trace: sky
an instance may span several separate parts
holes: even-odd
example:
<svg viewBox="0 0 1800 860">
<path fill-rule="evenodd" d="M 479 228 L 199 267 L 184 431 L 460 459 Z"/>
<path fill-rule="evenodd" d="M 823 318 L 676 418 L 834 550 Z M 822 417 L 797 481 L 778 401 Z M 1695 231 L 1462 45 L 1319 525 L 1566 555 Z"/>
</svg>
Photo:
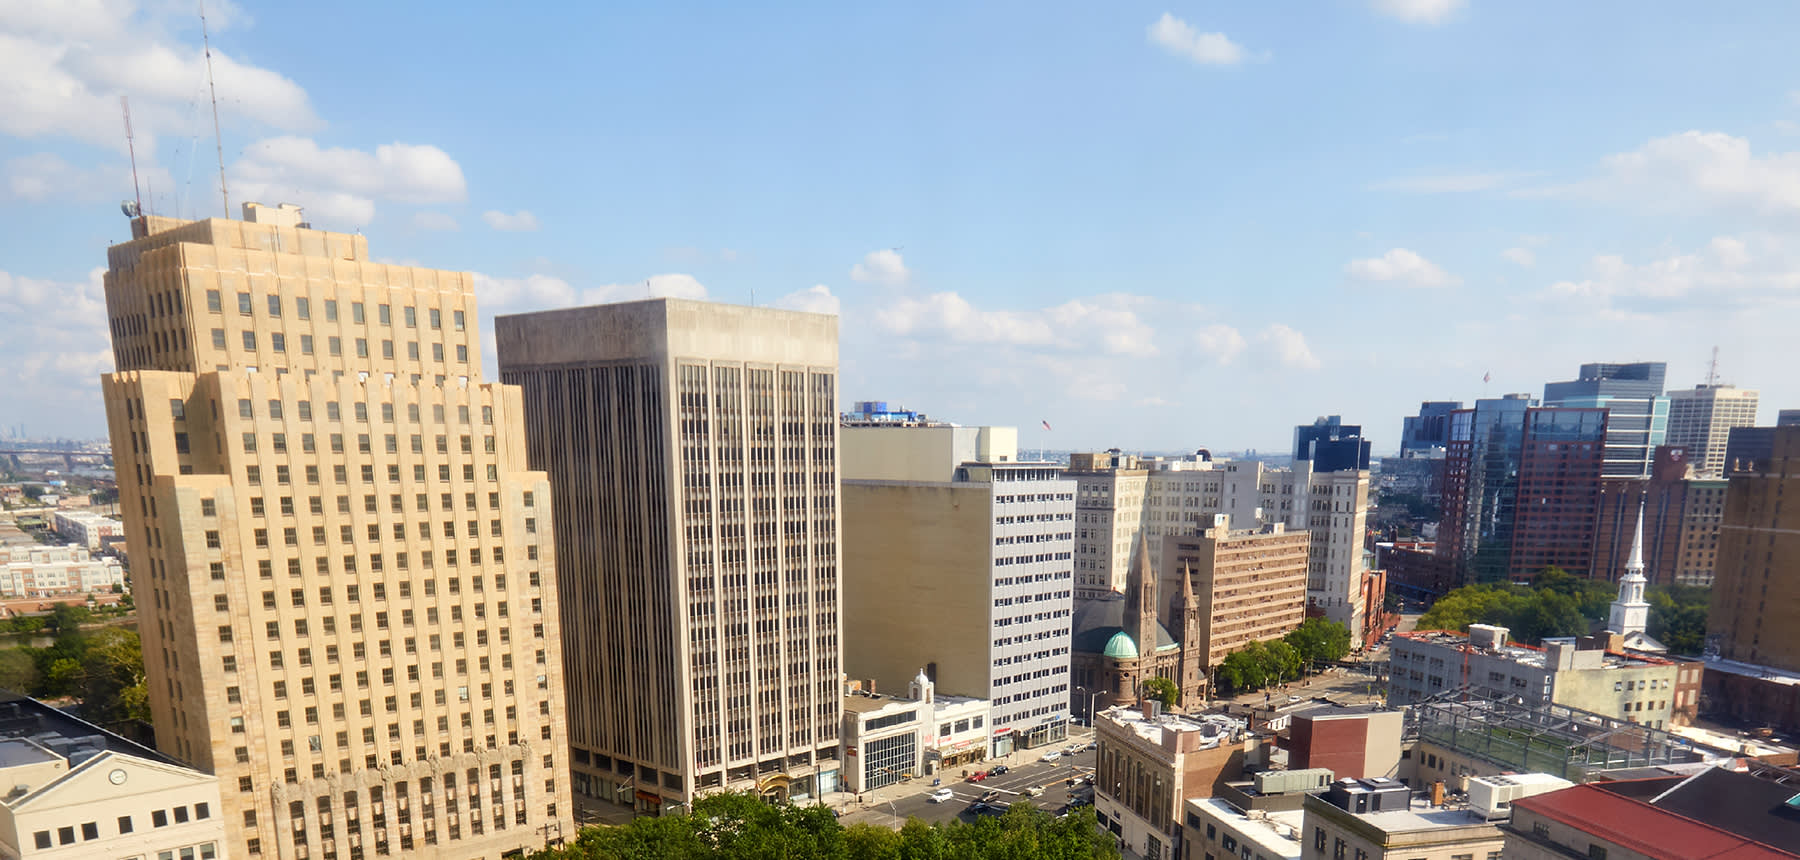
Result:
<svg viewBox="0 0 1800 860">
<path fill-rule="evenodd" d="M 237 4 L 207 3 L 226 181 L 232 201 L 297 202 L 318 229 L 364 232 L 376 259 L 474 272 L 490 373 L 492 315 L 666 294 L 840 314 L 841 401 L 883 400 L 961 423 L 1018 425 L 1026 449 L 1285 450 L 1294 425 L 1337 413 L 1388 452 L 1419 402 L 1533 392 L 1593 361 L 1666 360 L 1673 389 L 1704 381 L 1716 345 L 1720 380 L 1762 391 L 1762 424 L 1800 401 L 1795 342 L 1800 290 L 1800 73 L 1791 58 L 1800 5 L 1444 0 L 1045 3 Z M 217 218 L 223 210 L 197 3 L 156 0 L 0 0 L 0 331 L 0 425 L 37 435 L 104 436 L 98 377 L 112 369 L 101 285 L 108 245 L 130 237 L 118 202 L 134 196 L 119 96 L 128 96 L 144 208 L 162 215 Z"/>
</svg>

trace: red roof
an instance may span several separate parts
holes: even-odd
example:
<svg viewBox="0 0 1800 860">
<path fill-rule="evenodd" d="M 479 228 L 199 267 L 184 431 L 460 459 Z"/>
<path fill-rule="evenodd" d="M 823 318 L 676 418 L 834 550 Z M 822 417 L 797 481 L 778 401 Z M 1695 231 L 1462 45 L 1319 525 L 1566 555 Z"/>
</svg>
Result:
<svg viewBox="0 0 1800 860">
<path fill-rule="evenodd" d="M 1799 856 L 1593 785 L 1581 785 L 1514 801 L 1512 805 L 1566 824 L 1580 831 L 1653 858 L 1672 860 L 1707 858 L 1714 860 L 1785 860 Z"/>
</svg>

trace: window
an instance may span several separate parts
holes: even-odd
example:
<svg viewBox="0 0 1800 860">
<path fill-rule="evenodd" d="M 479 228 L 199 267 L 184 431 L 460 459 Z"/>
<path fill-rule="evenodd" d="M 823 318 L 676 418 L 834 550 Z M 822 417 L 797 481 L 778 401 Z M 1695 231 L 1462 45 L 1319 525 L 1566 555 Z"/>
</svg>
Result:
<svg viewBox="0 0 1800 860">
<path fill-rule="evenodd" d="M 1596 844 L 1589 844 L 1587 855 L 1591 860 L 1606 860 L 1607 856 L 1607 849 L 1603 846 Z"/>
<path fill-rule="evenodd" d="M 119 835 L 129 834 L 133 832 L 133 820 L 131 816 L 127 815 L 118 817 L 117 822 Z"/>
<path fill-rule="evenodd" d="M 210 289 L 206 291 L 206 298 L 207 310 L 211 312 L 217 313 L 222 311 L 221 292 L 216 289 Z"/>
<path fill-rule="evenodd" d="M 153 827 L 164 827 L 168 825 L 168 813 L 164 810 L 153 810 L 151 814 Z"/>
<path fill-rule="evenodd" d="M 282 312 L 282 307 L 279 295 L 272 295 L 267 296 L 267 303 L 269 316 L 279 318 Z"/>
<path fill-rule="evenodd" d="M 237 295 L 239 312 L 243 315 L 249 315 L 253 312 L 252 297 L 250 293 L 246 292 L 239 292 Z"/>
<path fill-rule="evenodd" d="M 242 333 L 242 340 L 244 349 L 248 351 L 256 351 L 256 337 L 254 332 L 250 331 L 246 331 Z"/>
<path fill-rule="evenodd" d="M 42 830 L 34 832 L 34 843 L 36 848 L 41 849 L 48 849 L 53 847 L 53 843 L 50 830 Z"/>
<path fill-rule="evenodd" d="M 81 825 L 81 834 L 83 841 L 98 839 L 99 835 L 98 826 L 97 822 L 86 822 Z"/>
<path fill-rule="evenodd" d="M 363 324 L 365 321 L 365 308 L 363 302 L 352 302 L 352 321 L 357 324 Z"/>
</svg>

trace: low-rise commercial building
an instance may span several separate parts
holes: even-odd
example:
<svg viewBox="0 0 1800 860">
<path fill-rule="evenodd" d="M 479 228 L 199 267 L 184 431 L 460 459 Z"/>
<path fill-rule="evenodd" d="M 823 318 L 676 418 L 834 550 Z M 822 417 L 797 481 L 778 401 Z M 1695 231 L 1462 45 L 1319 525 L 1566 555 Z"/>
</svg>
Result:
<svg viewBox="0 0 1800 860">
<path fill-rule="evenodd" d="M 1247 759 L 1256 756 L 1256 743 L 1241 721 L 1218 715 L 1181 716 L 1162 714 L 1154 701 L 1138 709 L 1119 707 L 1100 712 L 1095 721 L 1098 744 L 1094 799 L 1098 825 L 1112 833 L 1123 846 L 1146 860 L 1172 860 L 1181 833 L 1182 811 L 1188 799 L 1210 797 L 1219 783 L 1240 778 Z"/>
<path fill-rule="evenodd" d="M 1493 816 L 1496 810 L 1463 803 L 1446 803 L 1441 790 L 1417 796 L 1405 785 L 1393 779 L 1340 780 L 1324 793 L 1304 798 L 1304 837 L 1310 849 L 1309 856 L 1364 860 L 1447 860 L 1501 860 L 1504 837 Z M 1516 787 L 1516 794 L 1550 790 L 1571 784 L 1565 780 L 1533 779 Z"/>
<path fill-rule="evenodd" d="M 93 557 L 87 548 L 74 543 L 63 546 L 0 545 L 0 597 L 13 598 L 56 597 L 110 592 L 125 585 L 123 566 L 115 559 Z"/>
<path fill-rule="evenodd" d="M 1579 640 L 1551 640 L 1542 648 L 1507 642 L 1508 628 L 1473 624 L 1468 635 L 1442 631 L 1425 631 L 1396 635 L 1391 642 L 1388 705 L 1409 705 L 1450 689 L 1472 685 L 1531 704 L 1553 703 L 1657 727 L 1691 719 L 1690 693 L 1698 691 L 1699 665 L 1650 655 L 1608 650 L 1609 637 L 1584 637 Z"/>
<path fill-rule="evenodd" d="M 179 765 L 165 756 L 29 698 L 0 693 L 0 781 L 12 789 L 0 802 L 0 856 L 11 858 L 181 858 L 185 860 L 222 860 L 228 856 L 217 777 Z"/>
<path fill-rule="evenodd" d="M 924 743 L 922 733 L 931 714 L 931 703 L 893 697 L 860 689 L 847 691 L 844 698 L 841 735 L 844 790 L 858 793 L 896 783 L 922 772 Z"/>
<path fill-rule="evenodd" d="M 80 545 L 91 551 L 100 550 L 110 539 L 122 540 L 124 536 L 124 525 L 120 521 L 87 511 L 56 511 L 50 518 L 51 529 L 62 538 Z"/>
<path fill-rule="evenodd" d="M 1562 860 L 1571 856 L 1620 860 L 1696 860 L 1728 857 L 1737 860 L 1773 860 L 1800 857 L 1800 818 L 1792 814 L 1795 783 L 1800 781 L 1800 772 L 1753 765 L 1747 773 L 1713 767 L 1693 775 L 1589 783 L 1517 800 L 1505 830 L 1504 856 L 1509 860 Z"/>
<path fill-rule="evenodd" d="M 1302 831 L 1305 813 L 1299 808 L 1278 810 L 1240 809 L 1220 796 L 1187 800 L 1182 832 L 1182 859 L 1187 860 L 1238 858 L 1246 852 L 1255 860 L 1299 860 L 1303 854 Z"/>
</svg>

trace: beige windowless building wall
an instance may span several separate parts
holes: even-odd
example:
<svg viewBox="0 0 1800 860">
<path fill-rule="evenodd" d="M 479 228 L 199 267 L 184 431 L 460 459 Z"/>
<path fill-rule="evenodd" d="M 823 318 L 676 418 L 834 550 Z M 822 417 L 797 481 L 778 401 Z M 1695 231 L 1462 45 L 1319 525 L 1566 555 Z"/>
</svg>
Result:
<svg viewBox="0 0 1800 860">
<path fill-rule="evenodd" d="M 837 788 L 841 695 L 836 317 L 670 298 L 499 317 L 495 324 L 501 378 L 523 390 L 530 464 L 549 473 L 558 502 L 556 520 L 574 790 L 580 803 L 620 803 L 646 813 L 678 809 L 699 793 L 747 789 L 775 799 L 817 797 Z"/>
<path fill-rule="evenodd" d="M 247 205 L 243 220 L 136 217 L 130 241 L 111 247 L 105 289 L 117 371 L 103 378 L 158 749 L 218 777 L 232 857 L 498 857 L 572 836 L 549 481 L 526 466 L 519 390 L 481 380 L 471 275 L 372 262 L 363 236 L 310 230 L 294 208 Z"/>
</svg>

